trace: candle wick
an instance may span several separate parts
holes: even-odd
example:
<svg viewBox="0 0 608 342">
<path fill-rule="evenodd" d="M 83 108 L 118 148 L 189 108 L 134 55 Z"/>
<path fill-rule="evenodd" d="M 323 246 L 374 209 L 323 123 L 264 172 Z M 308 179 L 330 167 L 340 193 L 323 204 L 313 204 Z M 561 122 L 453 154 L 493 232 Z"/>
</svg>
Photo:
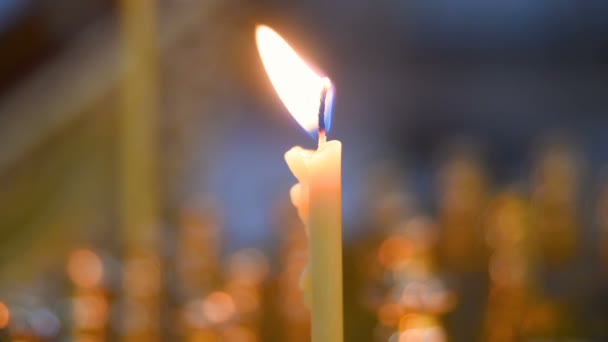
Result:
<svg viewBox="0 0 608 342">
<path fill-rule="evenodd" d="M 324 81 L 324 85 L 321 91 L 320 97 L 320 101 L 318 115 L 318 127 L 319 147 L 326 142 L 326 138 L 325 115 L 325 107 L 327 94 L 331 85 L 329 79 L 325 78 Z"/>
<path fill-rule="evenodd" d="M 319 130 L 318 147 L 322 147 L 321 146 L 326 143 L 326 134 L 324 130 L 323 131 Z"/>
</svg>

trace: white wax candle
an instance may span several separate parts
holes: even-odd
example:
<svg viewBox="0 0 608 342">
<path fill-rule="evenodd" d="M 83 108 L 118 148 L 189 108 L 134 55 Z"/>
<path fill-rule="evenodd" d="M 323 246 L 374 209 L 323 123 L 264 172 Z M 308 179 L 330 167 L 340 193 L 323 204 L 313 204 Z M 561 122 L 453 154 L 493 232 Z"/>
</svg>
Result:
<svg viewBox="0 0 608 342">
<path fill-rule="evenodd" d="M 341 142 L 335 140 L 320 144 L 317 151 L 303 149 L 298 146 L 291 149 L 285 154 L 285 159 L 289 167 L 299 181 L 291 190 L 291 199 L 306 227 L 309 238 L 310 260 L 301 280 L 301 285 L 312 312 L 312 341 L 343 341 L 342 282 L 341 168 Z"/>
<path fill-rule="evenodd" d="M 342 293 L 342 243 L 341 210 L 341 143 L 337 141 L 325 142 L 326 113 L 330 114 L 333 89 L 329 79 L 318 74 L 301 59 L 283 38 L 267 26 L 257 26 L 256 37 L 261 58 L 270 79 L 285 106 L 304 129 L 310 132 L 319 131 L 319 147 L 316 151 L 295 147 L 288 151 L 285 155 L 286 162 L 300 183 L 291 189 L 291 198 L 307 228 L 309 239 L 310 257 L 309 264 L 303 274 L 301 284 L 312 311 L 312 341 L 317 342 L 343 342 Z"/>
</svg>

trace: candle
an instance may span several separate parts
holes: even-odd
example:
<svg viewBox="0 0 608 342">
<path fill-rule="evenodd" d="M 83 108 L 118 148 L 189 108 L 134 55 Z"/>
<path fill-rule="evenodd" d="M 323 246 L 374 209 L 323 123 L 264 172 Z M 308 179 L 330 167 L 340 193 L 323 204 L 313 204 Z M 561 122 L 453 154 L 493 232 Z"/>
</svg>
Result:
<svg viewBox="0 0 608 342">
<path fill-rule="evenodd" d="M 339 342 L 343 340 L 342 283 L 341 166 L 341 141 L 326 141 L 326 132 L 329 128 L 333 90 L 330 79 L 316 74 L 275 31 L 265 26 L 258 26 L 256 35 L 259 52 L 270 79 L 283 103 L 299 124 L 310 133 L 318 132 L 319 143 L 317 150 L 308 150 L 298 146 L 292 148 L 284 155 L 288 166 L 299 182 L 290 190 L 290 197 L 306 227 L 309 239 L 310 259 L 301 279 L 301 285 L 311 309 L 312 342 Z"/>
<path fill-rule="evenodd" d="M 71 299 L 72 321 L 73 319 L 72 334 L 72 338 L 77 341 L 84 340 L 100 341 L 107 339 L 107 333 L 110 310 L 108 299 L 103 287 L 104 269 L 103 261 L 98 254 L 91 250 L 87 249 L 76 249 L 69 257 L 67 267 L 67 272 L 74 286 L 74 293 Z"/>
</svg>

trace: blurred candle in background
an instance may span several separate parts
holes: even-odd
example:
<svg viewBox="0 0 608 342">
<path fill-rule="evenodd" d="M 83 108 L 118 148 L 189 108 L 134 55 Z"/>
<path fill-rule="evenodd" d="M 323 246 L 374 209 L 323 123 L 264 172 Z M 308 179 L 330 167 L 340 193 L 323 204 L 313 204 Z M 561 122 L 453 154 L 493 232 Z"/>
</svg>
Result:
<svg viewBox="0 0 608 342">
<path fill-rule="evenodd" d="M 158 105 L 159 92 L 158 88 L 159 56 L 157 36 L 157 1 L 133 0 L 122 0 L 120 8 L 122 48 L 122 58 L 124 74 L 121 90 L 120 141 L 121 221 L 121 232 L 124 245 L 123 300 L 121 322 L 121 335 L 125 341 L 160 341 L 162 328 L 161 315 L 162 275 L 161 263 L 162 258 L 160 254 L 162 235 L 159 223 L 161 212 L 161 201 L 159 195 L 159 170 L 158 139 L 159 121 Z"/>
<path fill-rule="evenodd" d="M 307 228 L 310 244 L 310 261 L 301 278 L 301 285 L 307 297 L 308 293 L 312 316 L 312 341 L 343 341 L 342 284 L 341 149 L 341 141 L 326 141 L 325 134 L 329 124 L 329 117 L 333 92 L 329 79 L 318 75 L 307 65 L 275 31 L 265 26 L 259 26 L 256 33 L 259 52 L 270 79 L 283 103 L 301 126 L 310 133 L 319 132 L 319 145 L 316 151 L 303 149 L 297 145 L 285 154 L 286 163 L 299 181 L 291 190 L 291 198 Z"/>
<path fill-rule="evenodd" d="M 77 249 L 70 254 L 67 264 L 67 272 L 69 277 L 73 284 L 73 295 L 71 299 L 72 331 L 72 337 L 74 341 L 86 340 L 89 341 L 103 341 L 107 339 L 107 333 L 106 333 L 110 310 L 108 300 L 102 285 L 104 276 L 104 266 L 102 260 L 94 251 L 87 249 Z"/>
</svg>

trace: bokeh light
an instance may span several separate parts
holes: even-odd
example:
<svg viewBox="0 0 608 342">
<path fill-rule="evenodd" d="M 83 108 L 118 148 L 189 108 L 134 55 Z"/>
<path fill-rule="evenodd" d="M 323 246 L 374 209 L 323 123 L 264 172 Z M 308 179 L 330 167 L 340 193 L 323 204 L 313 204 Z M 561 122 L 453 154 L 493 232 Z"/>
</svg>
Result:
<svg viewBox="0 0 608 342">
<path fill-rule="evenodd" d="M 11 316 L 10 311 L 8 307 L 5 303 L 1 302 L 0 303 L 0 329 L 7 327 L 10 321 Z"/>
<path fill-rule="evenodd" d="M 98 255 L 91 250 L 85 249 L 79 249 L 72 252 L 68 258 L 67 271 L 70 278 L 75 284 L 81 287 L 88 288 L 98 286 L 102 281 L 104 273 L 102 261 Z"/>
<path fill-rule="evenodd" d="M 236 308 L 233 300 L 231 296 L 224 292 L 217 291 L 210 294 L 202 303 L 203 308 L 203 312 L 205 316 L 210 322 L 215 323 L 219 323 L 228 321 L 236 312 Z"/>
</svg>

